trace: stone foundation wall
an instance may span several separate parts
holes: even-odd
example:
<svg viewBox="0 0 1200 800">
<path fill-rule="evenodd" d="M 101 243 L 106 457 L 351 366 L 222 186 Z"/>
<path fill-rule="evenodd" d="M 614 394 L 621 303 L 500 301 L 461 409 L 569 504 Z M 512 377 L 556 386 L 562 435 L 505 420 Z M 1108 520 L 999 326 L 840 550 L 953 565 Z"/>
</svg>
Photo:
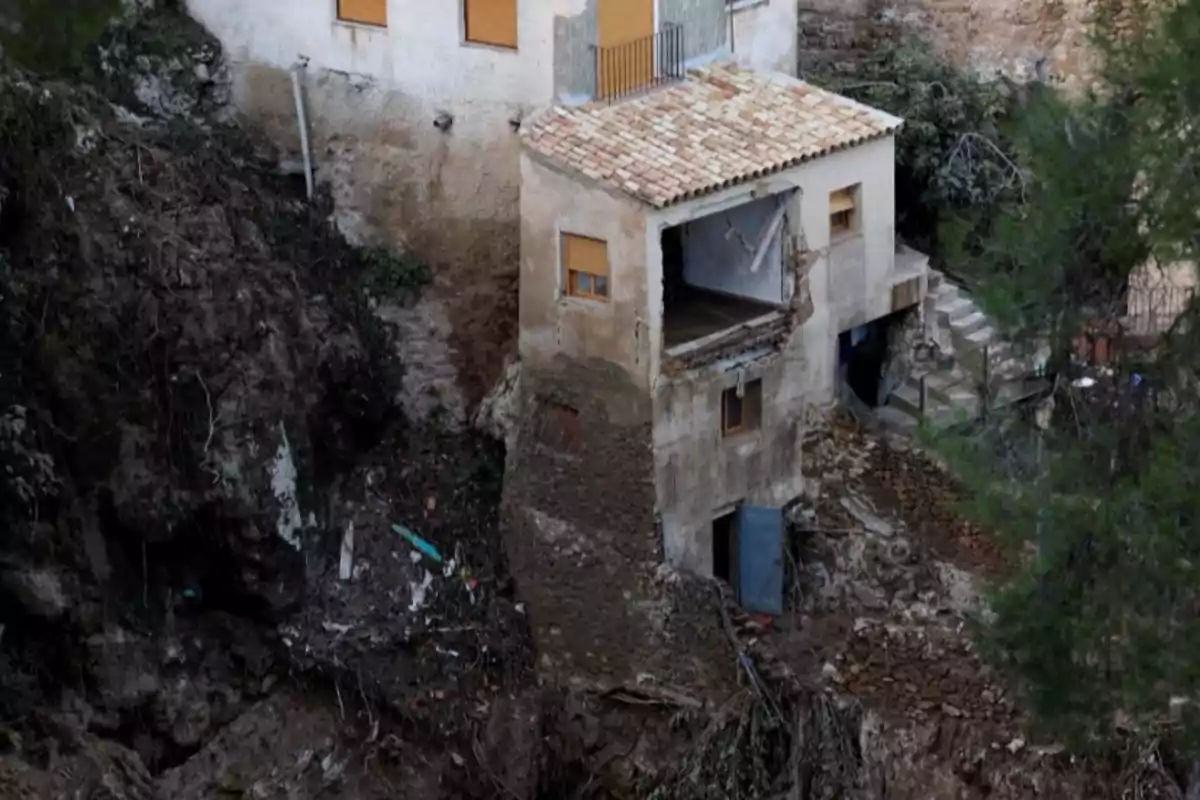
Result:
<svg viewBox="0 0 1200 800">
<path fill-rule="evenodd" d="M 1088 40 L 1088 21 L 1092 0 L 847 0 L 800 0 L 800 70 L 809 72 L 817 62 L 847 63 L 868 50 L 884 37 L 893 37 L 906 31 L 921 35 L 954 62 L 987 75 L 999 73 L 1018 81 L 1036 78 L 1057 82 L 1069 89 L 1084 87 L 1094 64 Z"/>
</svg>

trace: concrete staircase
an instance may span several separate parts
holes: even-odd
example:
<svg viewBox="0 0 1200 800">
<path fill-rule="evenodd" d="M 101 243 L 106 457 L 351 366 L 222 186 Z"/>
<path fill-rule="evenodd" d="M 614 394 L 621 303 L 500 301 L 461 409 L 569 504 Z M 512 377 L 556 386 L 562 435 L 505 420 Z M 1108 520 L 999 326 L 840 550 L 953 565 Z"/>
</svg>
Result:
<svg viewBox="0 0 1200 800">
<path fill-rule="evenodd" d="M 1036 373 L 1045 353 L 1027 355 L 1017 352 L 1009 342 L 1004 341 L 988 317 L 963 288 L 949 281 L 939 272 L 931 270 L 928 295 L 924 300 L 925 328 L 931 351 L 913 359 L 913 367 L 904 383 L 894 390 L 886 406 L 877 411 L 881 421 L 898 428 L 913 428 L 923 416 L 937 428 L 973 420 L 982 412 L 985 382 L 991 408 L 1004 407 L 1037 393 L 1044 387 L 1044 382 L 1030 377 Z"/>
</svg>

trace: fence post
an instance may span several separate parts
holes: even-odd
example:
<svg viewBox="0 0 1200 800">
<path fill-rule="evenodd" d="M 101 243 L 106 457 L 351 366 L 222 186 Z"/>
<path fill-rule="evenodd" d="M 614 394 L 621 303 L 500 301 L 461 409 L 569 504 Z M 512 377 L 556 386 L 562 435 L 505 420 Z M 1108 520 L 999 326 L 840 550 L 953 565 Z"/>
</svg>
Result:
<svg viewBox="0 0 1200 800">
<path fill-rule="evenodd" d="M 596 45 L 588 45 L 593 57 L 593 89 L 592 96 L 594 100 L 602 100 L 601 93 L 601 55 L 600 48 Z"/>
<path fill-rule="evenodd" d="M 991 374 L 990 355 L 990 345 L 984 343 L 983 350 L 983 363 L 982 367 L 983 389 L 981 398 L 983 407 L 986 410 L 990 405 Z"/>
<path fill-rule="evenodd" d="M 927 404 L 927 392 L 926 375 L 922 374 L 919 379 L 919 396 L 918 400 L 919 406 L 919 412 L 922 417 L 925 416 Z"/>
</svg>

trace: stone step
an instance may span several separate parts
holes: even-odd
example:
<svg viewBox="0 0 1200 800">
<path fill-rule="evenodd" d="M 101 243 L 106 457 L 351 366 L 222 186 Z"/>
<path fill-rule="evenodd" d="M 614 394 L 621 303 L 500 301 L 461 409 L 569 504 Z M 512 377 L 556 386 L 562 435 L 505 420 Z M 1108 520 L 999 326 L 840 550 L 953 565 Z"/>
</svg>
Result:
<svg viewBox="0 0 1200 800">
<path fill-rule="evenodd" d="M 968 333 L 964 333 L 963 338 L 968 342 L 981 349 L 985 345 L 991 345 L 996 337 L 995 329 L 988 325 L 983 326 Z M 989 361 L 991 357 L 991 350 L 989 347 Z"/>
<path fill-rule="evenodd" d="M 876 418 L 888 429 L 907 434 L 915 433 L 919 426 L 919 421 L 916 416 L 891 405 L 886 405 L 875 410 Z"/>
<path fill-rule="evenodd" d="M 950 404 L 954 402 L 955 396 L 960 395 L 964 392 L 970 392 L 970 377 L 959 370 L 955 369 L 951 371 L 935 371 L 924 374 L 927 395 L 941 403 Z M 913 375 L 906 381 L 919 390 L 921 375 Z"/>
<path fill-rule="evenodd" d="M 973 302 L 968 298 L 956 295 L 949 298 L 938 298 L 934 307 L 939 319 L 944 320 L 945 324 L 951 324 L 955 321 L 968 316 L 976 310 Z"/>
<path fill-rule="evenodd" d="M 898 409 L 918 419 L 921 417 L 921 410 L 919 389 L 910 383 L 905 383 L 895 389 L 888 400 L 888 406 Z M 937 401 L 927 395 L 926 412 L 930 411 L 932 407 Z"/>
<path fill-rule="evenodd" d="M 989 325 L 989 319 L 985 314 L 977 309 L 957 319 L 951 317 L 949 324 L 963 334 L 969 334 L 982 328 Z"/>
<path fill-rule="evenodd" d="M 925 418 L 938 427 L 968 420 L 976 416 L 979 410 L 979 399 L 973 392 L 961 388 L 939 393 L 931 392 L 927 376 L 925 411 Z M 911 380 L 894 390 L 887 404 L 919 419 L 921 416 L 920 388 L 917 382 Z"/>
</svg>

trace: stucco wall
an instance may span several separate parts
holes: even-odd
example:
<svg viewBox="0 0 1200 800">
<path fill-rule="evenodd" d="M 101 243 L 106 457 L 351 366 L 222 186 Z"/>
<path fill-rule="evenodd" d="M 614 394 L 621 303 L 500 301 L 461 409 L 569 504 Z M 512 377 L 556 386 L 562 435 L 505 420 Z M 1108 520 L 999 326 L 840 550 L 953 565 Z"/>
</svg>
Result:
<svg viewBox="0 0 1200 800">
<path fill-rule="evenodd" d="M 778 209 L 778 199 L 763 198 L 745 205 L 689 222 L 684 228 L 684 280 L 691 285 L 777 304 L 783 303 L 782 236 L 776 233 L 756 273 L 749 271 L 760 240 Z"/>
<path fill-rule="evenodd" d="M 626 371 L 632 381 L 648 393 L 650 383 L 649 360 L 650 341 L 646 327 L 648 312 L 646 276 L 646 220 L 641 206 L 633 200 L 595 188 L 550 168 L 524 153 L 520 158 L 522 181 L 521 200 L 520 352 L 523 364 L 535 369 L 561 355 L 577 360 L 600 359 Z M 563 271 L 560 260 L 560 235 L 563 231 L 606 241 L 610 273 L 610 302 L 562 296 Z"/>
<path fill-rule="evenodd" d="M 712 573 L 712 519 L 737 503 L 779 507 L 798 496 L 803 486 L 801 455 L 804 411 L 808 398 L 805 389 L 806 360 L 804 334 L 798 331 L 782 351 L 759 359 L 732 359 L 702 370 L 660 380 L 655 393 L 654 451 L 656 480 L 663 535 L 664 554 L 669 564 L 704 574 Z M 739 374 L 745 382 L 761 378 L 763 405 L 760 429 L 732 437 L 721 437 L 721 393 L 738 384 Z"/>
<path fill-rule="evenodd" d="M 887 137 L 813 161 L 800 169 L 804 195 L 801 200 L 803 226 L 809 249 L 826 255 L 815 263 L 811 276 L 813 299 L 818 314 L 827 310 L 836 333 L 889 313 L 891 300 L 891 277 L 895 259 L 894 138 Z M 830 193 L 855 184 L 859 185 L 858 210 L 860 221 L 857 232 L 830 239 L 828 200 Z"/>
<path fill-rule="evenodd" d="M 798 63 L 797 48 L 798 3 L 794 0 L 742 0 L 730 10 L 730 28 L 729 45 L 737 62 L 742 66 L 765 71 L 775 71 L 796 76 Z"/>
</svg>

